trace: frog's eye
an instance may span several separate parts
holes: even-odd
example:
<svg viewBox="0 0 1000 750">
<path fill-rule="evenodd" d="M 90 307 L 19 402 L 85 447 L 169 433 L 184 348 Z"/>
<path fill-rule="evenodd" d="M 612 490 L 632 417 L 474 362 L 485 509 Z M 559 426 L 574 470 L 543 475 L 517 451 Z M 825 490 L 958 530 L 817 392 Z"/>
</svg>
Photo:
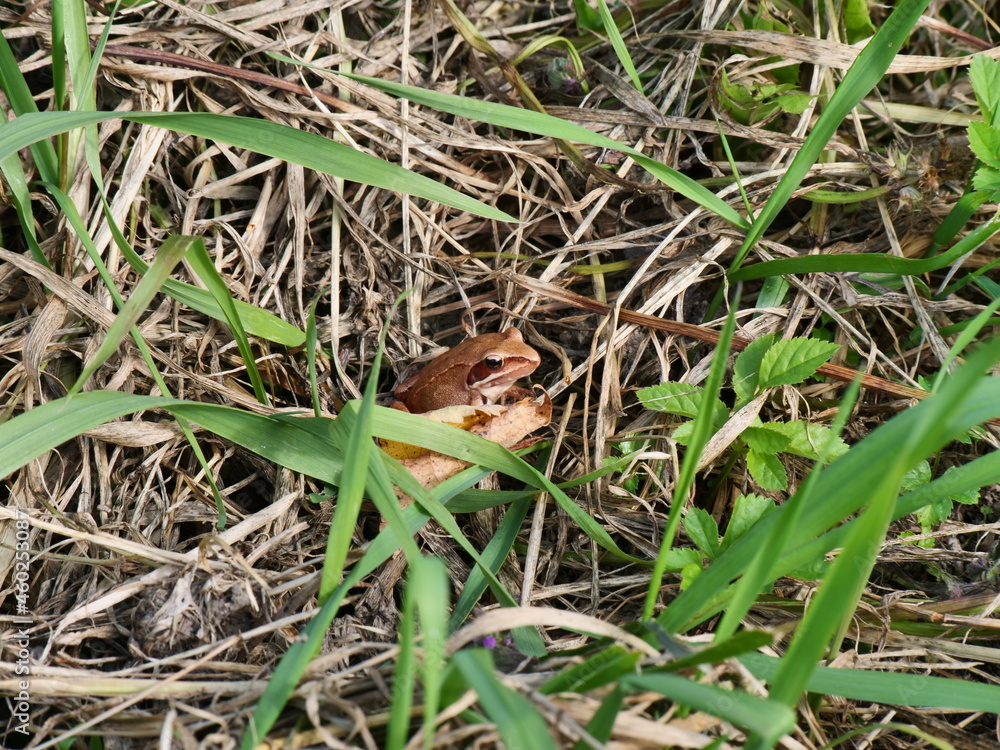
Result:
<svg viewBox="0 0 1000 750">
<path fill-rule="evenodd" d="M 496 372 L 502 369 L 505 363 L 503 356 L 492 354 L 484 357 L 482 361 L 483 365 L 491 372 Z"/>
</svg>

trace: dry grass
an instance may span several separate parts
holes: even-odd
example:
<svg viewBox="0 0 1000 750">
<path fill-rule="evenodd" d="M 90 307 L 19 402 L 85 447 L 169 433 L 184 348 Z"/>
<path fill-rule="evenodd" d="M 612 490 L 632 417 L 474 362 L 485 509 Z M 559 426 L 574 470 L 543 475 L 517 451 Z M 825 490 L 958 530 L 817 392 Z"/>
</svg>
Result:
<svg viewBox="0 0 1000 750">
<path fill-rule="evenodd" d="M 349 183 L 200 139 L 126 122 L 101 126 L 101 153 L 115 215 L 140 253 L 153 254 L 169 233 L 202 236 L 234 296 L 305 328 L 310 304 L 319 297 L 320 335 L 334 356 L 319 363 L 323 409 L 358 396 L 390 304 L 404 288 L 414 290 L 389 328 L 384 391 L 429 347 L 515 324 L 544 355 L 536 378 L 557 402 L 550 476 L 567 480 L 596 469 L 628 435 L 665 433 L 655 415 L 638 407 L 632 391 L 665 379 L 701 382 L 713 350 L 688 338 L 571 307 L 519 284 L 520 275 L 630 310 L 701 325 L 744 234 L 660 186 L 621 154 L 585 148 L 582 155 L 615 179 L 580 173 L 551 140 L 495 129 L 399 101 L 356 83 L 279 63 L 264 52 L 288 53 L 313 64 L 494 101 L 519 103 L 503 76 L 457 37 L 439 6 L 283 2 L 161 3 L 123 10 L 108 43 L 183 55 L 186 65 L 120 50 L 101 61 L 99 108 L 127 111 L 206 111 L 265 118 L 324 135 L 439 179 L 518 218 L 506 225 L 384 190 Z M 142 413 L 91 431 L 11 475 L 1 491 L 8 506 L 34 509 L 32 583 L 33 737 L 48 744 L 70 729 L 103 736 L 106 747 L 233 747 L 273 667 L 312 613 L 332 508 L 307 500 L 321 486 L 205 431 L 197 436 L 226 501 L 231 526 L 216 534 L 214 501 L 192 449 L 163 413 Z M 748 128 L 718 105 L 718 71 L 743 82 L 769 80 L 767 54 L 803 62 L 801 81 L 814 96 L 828 91 L 830 71 L 850 64 L 849 47 L 803 38 L 801 47 L 769 47 L 767 35 L 722 33 L 727 21 L 743 26 L 737 4 L 638 3 L 627 38 L 647 96 L 630 89 L 610 46 L 580 36 L 590 93 L 559 75 L 564 59 L 544 50 L 517 67 L 548 112 L 614 138 L 720 189 L 732 172 L 719 143 L 719 121 L 733 144 L 751 201 L 759 206 L 809 127 L 811 109 Z M 816 166 L 808 183 L 846 191 L 890 185 L 882 199 L 848 207 L 792 201 L 761 244 L 770 256 L 870 251 L 918 257 L 960 194 L 971 167 L 963 126 L 976 109 L 964 70 L 949 59 L 994 43 L 999 5 L 939 4 L 915 33 L 892 83 L 837 134 L 830 162 Z M 849 349 L 871 362 L 870 374 L 912 385 L 937 371 L 950 343 L 935 330 L 980 312 L 984 299 L 968 289 L 936 303 L 908 287 L 869 296 L 842 273 L 793 277 L 783 305 L 757 309 L 759 283 L 746 285 L 738 314 L 739 335 L 832 333 L 844 345 L 839 363 L 855 367 Z M 294 717 L 306 716 L 295 747 L 379 746 L 386 720 L 397 620 L 398 565 L 385 567 L 355 591 L 274 736 L 292 739 Z M 984 565 L 996 545 L 996 491 L 958 508 L 935 535 L 935 549 L 887 546 L 858 619 L 856 658 L 897 670 L 916 655 L 976 670 L 974 679 L 997 683 L 994 648 L 956 654 L 881 626 L 894 599 L 914 590 L 931 601 L 983 595 L 968 566 Z M 304 353 L 254 340 L 274 407 L 254 401 L 236 347 L 221 326 L 162 296 L 139 324 L 176 397 L 267 412 L 310 409 Z M 6 416 L 61 396 L 107 330 L 8 262 L 0 265 L 0 401 Z M 597 556 L 591 541 L 553 509 L 536 520 L 541 555 L 528 580 L 521 559 L 510 558 L 499 577 L 526 601 L 623 625 L 639 619 L 649 574 Z M 623 548 L 641 557 L 655 558 L 675 471 L 649 453 L 627 469 L 571 490 Z M 818 747 L 859 723 L 904 720 L 963 748 L 992 746 L 996 717 L 909 712 L 840 703 L 803 711 L 792 747 Z M 509 58 L 545 34 L 576 35 L 571 5 L 475 3 L 463 9 L 499 53 Z M 650 696 L 633 696 L 613 737 L 617 747 L 696 746 L 729 730 L 703 713 L 684 718 Z M 51 8 L 42 4 L 0 12 L 5 31 L 43 110 L 51 107 Z M 60 214 L 35 210 L 39 237 L 54 269 L 104 309 L 109 299 Z M 776 391 L 761 412 L 770 420 L 833 418 L 839 385 L 815 384 Z M 127 293 L 137 279 L 115 250 L 87 175 L 81 169 L 68 189 L 121 288 Z M 739 464 L 724 476 L 725 453 L 700 479 L 694 502 L 724 523 L 735 495 L 759 490 Z M 124 345 L 87 387 L 150 394 L 155 386 L 133 347 Z M 567 748 L 598 705 L 593 698 L 537 698 Z M 907 403 L 867 391 L 846 432 L 851 442 Z M 493 745 L 491 727 L 454 720 L 442 724 L 435 746 Z M 425 530 L 420 543 L 446 560 L 456 587 L 466 580 L 470 566 L 446 537 Z M 468 518 L 466 533 L 482 549 L 498 520 L 484 511 Z M 943 451 L 937 471 L 996 445 L 992 433 L 977 444 Z M 582 638 L 556 625 L 544 636 L 553 655 L 582 644 Z M 754 625 L 781 629 L 789 610 L 764 606 L 754 612 Z M 871 747 L 910 747 L 907 735 L 874 731 Z M 0 215 L 7 248 L 22 250 L 11 209 Z M 359 547 L 374 536 L 380 520 L 369 512 L 354 534 Z M 906 175 L 870 151 L 910 153 Z M 790 11 L 785 20 L 804 38 L 815 33 L 806 16 Z M 534 686 L 547 665 L 521 664 L 523 688 Z M 809 592 L 790 583 L 776 592 L 797 606 Z M 971 267 L 992 261 L 994 246 L 965 260 Z M 787 465 L 794 487 L 809 466 Z M 16 646 L 5 642 L 4 669 L 16 659 Z M 245 71 L 285 80 L 287 89 Z M 733 187 L 722 194 L 741 210 Z M 920 530 L 905 520 L 894 531 Z"/>
</svg>

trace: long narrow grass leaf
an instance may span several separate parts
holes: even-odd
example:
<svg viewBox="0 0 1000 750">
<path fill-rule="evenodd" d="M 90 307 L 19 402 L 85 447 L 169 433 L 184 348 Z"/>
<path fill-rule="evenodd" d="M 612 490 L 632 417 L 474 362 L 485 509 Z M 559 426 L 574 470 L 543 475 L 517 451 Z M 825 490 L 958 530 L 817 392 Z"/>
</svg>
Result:
<svg viewBox="0 0 1000 750">
<path fill-rule="evenodd" d="M 430 750 L 434 743 L 434 730 L 440 705 L 445 664 L 445 652 L 450 581 L 448 571 L 443 561 L 438 558 L 421 557 L 419 568 L 412 571 L 412 580 L 415 590 L 422 642 L 423 720 L 424 750 Z"/>
<path fill-rule="evenodd" d="M 235 340 L 256 397 L 260 403 L 268 405 L 269 401 L 263 381 L 256 364 L 251 346 L 234 301 L 224 281 L 212 262 L 201 238 L 192 238 L 187 260 L 191 267 L 206 286 L 224 315 Z"/>
<path fill-rule="evenodd" d="M 96 370 L 114 353 L 158 292 L 166 279 L 190 248 L 199 238 L 172 236 L 167 239 L 157 253 L 156 259 L 139 283 L 109 329 L 102 343 L 75 383 L 70 389 L 69 394 L 77 393 Z"/>
<path fill-rule="evenodd" d="M 880 80 L 928 4 L 930 0 L 901 0 L 855 60 L 823 110 L 805 141 L 752 226 L 731 265 L 731 275 L 738 270 L 749 252 L 778 215 L 819 157 L 843 120 Z"/>
<path fill-rule="evenodd" d="M 396 96 L 442 111 L 502 127 L 506 127 L 562 140 L 571 141 L 622 151 L 668 186 L 741 229 L 749 229 L 749 222 L 712 192 L 689 177 L 646 156 L 629 146 L 591 131 L 579 125 L 544 114 L 516 107 L 471 99 L 354 74 L 340 74 Z"/>
<path fill-rule="evenodd" d="M 505 747 L 529 750 L 553 750 L 557 747 L 544 720 L 526 698 L 503 684 L 495 676 L 487 651 L 483 649 L 470 649 L 455 654 L 452 661 L 460 671 L 468 684 L 478 695 L 480 708 L 495 725 Z"/>
<path fill-rule="evenodd" d="M 624 678 L 621 684 L 625 689 L 635 691 L 652 691 L 665 696 L 678 703 L 721 718 L 731 723 L 765 735 L 773 742 L 792 730 L 795 725 L 795 712 L 776 701 L 722 688 L 715 685 L 702 684 L 682 676 L 667 674 L 645 673 Z"/>
<path fill-rule="evenodd" d="M 420 197 L 491 219 L 514 222 L 513 217 L 426 177 L 315 134 L 265 120 L 204 113 L 136 112 L 47 112 L 25 114 L 0 126 L 0 159 L 45 138 L 76 128 L 119 118 L 218 141 L 298 164 L 326 174 Z"/>
<path fill-rule="evenodd" d="M 824 502 L 814 504 L 801 518 L 799 532 L 801 539 L 811 539 L 848 518 L 864 505 L 867 489 L 876 485 L 882 474 L 883 456 L 892 454 L 922 420 L 934 396 L 889 420 L 832 463 L 823 473 L 814 491 Z M 744 572 L 772 529 L 786 511 L 786 505 L 767 515 L 708 567 L 666 609 L 657 621 L 669 632 L 675 632 L 690 622 L 695 622 L 721 606 L 717 598 L 729 583 Z M 964 434 L 966 430 L 1000 414 L 1000 381 L 981 377 L 977 382 L 965 388 L 962 399 L 952 410 L 930 425 L 924 445 L 927 453 Z M 780 575 L 783 561 L 777 561 L 772 576 Z"/>
<path fill-rule="evenodd" d="M 735 317 L 736 309 L 734 305 L 727 317 L 717 344 L 701 398 L 701 406 L 696 416 L 672 496 L 670 511 L 644 603 L 643 620 L 651 620 L 667 566 L 669 552 L 672 547 L 683 509 L 687 501 L 688 493 L 694 482 L 698 464 L 704 448 L 716 427 L 715 406 L 728 363 L 729 350 L 735 330 Z"/>
<path fill-rule="evenodd" d="M 370 455 L 374 447 L 372 440 L 372 430 L 377 390 L 377 377 L 373 374 L 379 372 L 383 347 L 388 328 L 385 324 L 382 331 L 373 361 L 371 373 L 366 384 L 364 395 L 346 445 L 342 446 L 344 458 L 344 470 L 341 476 L 335 512 L 330 528 L 320 586 L 319 601 L 322 605 L 331 595 L 341 580 L 367 484 Z M 396 308 L 408 292 L 404 292 L 394 303 L 389 314 L 390 320 Z"/>
<path fill-rule="evenodd" d="M 619 61 L 626 71 L 634 87 L 640 94 L 644 94 L 643 86 L 628 49 L 615 20 L 605 0 L 597 0 L 598 10 L 605 32 L 612 46 Z"/>
<path fill-rule="evenodd" d="M 125 303 L 115 285 L 114 281 L 86 228 L 82 218 L 70 197 L 54 185 L 43 183 L 59 206 L 87 253 L 112 299 L 117 310 L 123 310 Z M 221 530 L 225 528 L 227 515 L 223 498 L 203 451 L 187 421 L 178 417 L 177 422 L 181 429 L 204 473 L 204 477 L 209 485 L 216 503 L 218 516 L 217 528 Z M 171 395 L 171 391 L 158 369 L 152 353 L 137 327 L 133 326 L 130 332 L 133 340 L 151 376 L 161 394 L 167 396 Z M 99 184 L 102 206 L 107 209 L 107 203 Z M 114 226 L 113 218 L 107 210 L 108 221 Z"/>
<path fill-rule="evenodd" d="M 0 34 L 0 85 L 14 114 L 20 116 L 32 113 L 38 113 L 38 108 L 10 47 L 8 41 Z M 54 146 L 45 138 L 31 144 L 31 152 L 41 179 L 54 184 L 58 183 L 59 176 L 57 155 Z"/>
<path fill-rule="evenodd" d="M 417 603 L 422 592 L 420 583 L 416 580 L 424 558 L 419 557 L 410 562 L 410 578 L 407 584 L 403 599 L 397 636 L 399 652 L 394 671 L 386 741 L 385 746 L 386 750 L 402 750 L 408 737 L 416 684 L 416 641 L 417 637 L 416 618 Z"/>
<path fill-rule="evenodd" d="M 870 703 L 983 712 L 994 715 L 1000 702 L 1000 687 L 966 680 L 893 672 L 882 672 L 824 667 L 817 667 L 809 678 L 806 688 L 811 693 L 840 696 L 852 700 Z M 738 658 L 755 676 L 766 681 L 774 680 L 780 666 L 780 659 L 760 654 L 748 654 Z"/>
<path fill-rule="evenodd" d="M 729 276 L 734 281 L 744 281 L 784 274 L 831 272 L 877 273 L 908 275 L 918 275 L 941 269 L 974 250 L 990 239 L 1000 228 L 1000 220 L 995 219 L 976 228 L 944 253 L 925 259 L 909 259 L 881 254 L 852 254 L 816 255 L 767 261 L 740 269 Z"/>
<path fill-rule="evenodd" d="M 174 403 L 174 398 L 140 396 L 119 392 L 95 391 L 79 394 L 72 399 L 62 398 L 45 403 L 12 418 L 0 425 L 0 476 L 5 477 L 47 452 L 91 428 L 142 409 L 155 408 Z"/>
</svg>

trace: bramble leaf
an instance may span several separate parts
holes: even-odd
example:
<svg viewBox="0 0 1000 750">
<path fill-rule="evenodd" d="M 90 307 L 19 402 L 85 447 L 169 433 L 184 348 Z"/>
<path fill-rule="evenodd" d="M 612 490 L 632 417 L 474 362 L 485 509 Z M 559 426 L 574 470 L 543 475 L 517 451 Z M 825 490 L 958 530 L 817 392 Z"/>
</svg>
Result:
<svg viewBox="0 0 1000 750">
<path fill-rule="evenodd" d="M 820 366 L 826 363 L 833 354 L 839 349 L 838 345 L 820 340 L 803 338 L 794 338 L 777 342 L 763 357 L 760 370 L 760 384 L 762 388 L 798 383 L 813 375 Z"/>
<path fill-rule="evenodd" d="M 752 477 L 764 490 L 787 490 L 787 475 L 781 461 L 773 454 L 764 453 L 750 449 L 747 454 L 747 468 Z"/>
</svg>

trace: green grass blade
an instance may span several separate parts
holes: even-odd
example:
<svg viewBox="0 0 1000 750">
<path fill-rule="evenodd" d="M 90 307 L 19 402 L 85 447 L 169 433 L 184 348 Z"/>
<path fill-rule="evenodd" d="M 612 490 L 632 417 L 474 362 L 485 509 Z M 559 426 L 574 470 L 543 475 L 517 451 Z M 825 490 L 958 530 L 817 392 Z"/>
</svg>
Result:
<svg viewBox="0 0 1000 750">
<path fill-rule="evenodd" d="M 568 666 L 557 672 L 539 687 L 539 692 L 546 696 L 562 692 L 574 692 L 582 694 L 619 681 L 631 674 L 635 674 L 643 657 L 641 653 L 628 650 L 619 645 L 615 644 L 601 649 L 596 653 L 577 663 Z"/>
<path fill-rule="evenodd" d="M 989 196 L 979 192 L 967 192 L 954 204 L 947 215 L 933 235 L 930 251 L 935 252 L 956 237 L 977 209 L 989 200 Z M 971 181 L 968 189 L 971 191 Z"/>
<path fill-rule="evenodd" d="M 450 587 L 447 568 L 439 558 L 420 555 L 411 562 L 406 587 L 399 637 L 400 655 L 393 673 L 392 697 L 386 746 L 390 750 L 400 750 L 405 746 L 412 718 L 412 709 L 417 670 L 416 623 L 419 617 L 423 659 L 420 665 L 424 689 L 423 712 L 423 747 L 429 750 L 433 744 L 435 721 L 441 698 L 441 688 L 447 632 L 445 626 Z"/>
<path fill-rule="evenodd" d="M 18 217 L 22 234 L 29 247 L 33 260 L 47 268 L 51 267 L 38 242 L 35 227 L 35 221 L 31 207 L 31 199 L 26 177 L 20 159 L 15 153 L 0 159 L 0 170 L 10 190 L 10 197 Z"/>
<path fill-rule="evenodd" d="M 187 258 L 191 267 L 206 286 L 225 316 L 226 320 L 235 339 L 257 399 L 261 404 L 269 405 L 269 399 L 261 376 L 256 364 L 251 346 L 228 288 L 209 257 L 202 238 L 192 236 Z"/>
<path fill-rule="evenodd" d="M 606 0 L 597 0 L 598 10 L 605 32 L 612 46 L 619 61 L 625 69 L 637 91 L 644 94 L 644 90 L 640 79 L 627 47 L 623 39 L 616 22 L 609 9 Z"/>
<path fill-rule="evenodd" d="M 686 504 L 689 492 L 694 483 L 700 458 L 704 449 L 716 426 L 715 407 L 728 364 L 730 346 L 735 330 L 735 317 L 736 309 L 735 304 L 730 310 L 716 346 L 709 372 L 700 401 L 701 406 L 696 417 L 673 492 L 670 511 L 644 603 L 643 619 L 647 621 L 652 619 L 668 563 L 668 554 L 672 548 L 682 511 Z M 739 290 L 734 297 L 739 300 Z"/>
<path fill-rule="evenodd" d="M 31 113 L 38 113 L 38 109 L 30 90 L 20 70 L 7 40 L 0 35 L 0 85 L 14 113 L 19 117 Z M 55 149 L 49 140 L 40 140 L 30 146 L 35 165 L 42 180 L 57 184 L 59 179 L 58 160 Z"/>
<path fill-rule="evenodd" d="M 523 522 L 531 505 L 531 497 L 526 497 L 513 502 L 508 506 L 498 527 L 481 555 L 484 566 L 494 574 L 498 572 L 509 554 L 515 543 Z M 456 630 L 467 618 L 486 589 L 489 581 L 477 565 L 470 573 L 464 584 L 449 621 L 449 630 Z"/>
<path fill-rule="evenodd" d="M 342 446 L 344 458 L 344 470 L 341 477 L 335 513 L 331 523 L 319 593 L 319 601 L 322 605 L 332 594 L 341 579 L 366 488 L 370 455 L 374 447 L 372 440 L 372 430 L 377 390 L 377 378 L 374 374 L 379 372 L 384 344 L 388 329 L 386 324 L 382 330 L 363 398 L 346 445 Z M 389 320 L 408 292 L 404 292 L 394 303 L 388 315 Z"/>
<path fill-rule="evenodd" d="M 619 548 L 607 531 L 547 478 L 500 445 L 454 427 L 392 409 L 379 409 L 376 414 L 374 428 L 376 436 L 425 448 L 499 471 L 534 487 L 548 491 L 560 506 L 581 529 L 601 546 L 625 560 L 642 564 L 648 561 L 631 556 Z"/>
<path fill-rule="evenodd" d="M 557 747 L 544 720 L 534 707 L 525 697 L 502 684 L 495 675 L 489 652 L 484 649 L 467 649 L 454 654 L 452 661 L 479 698 L 479 704 L 485 714 L 495 725 L 505 747 L 529 750 L 553 750 Z"/>
<path fill-rule="evenodd" d="M 921 706 L 996 714 L 1000 699 L 1000 687 L 976 682 L 916 674 L 817 667 L 805 687 L 809 692 L 825 695 L 835 695 L 867 703 L 909 706 Z M 780 667 L 780 659 L 760 654 L 747 654 L 738 658 L 757 677 L 766 681 L 774 680 Z"/>
<path fill-rule="evenodd" d="M 241 741 L 240 750 L 255 750 L 265 738 L 297 686 L 302 675 L 314 657 L 318 654 L 329 629 L 350 587 L 358 582 L 364 575 L 360 566 L 356 566 L 343 582 L 326 601 L 317 614 L 281 659 L 259 700 Z"/>
<path fill-rule="evenodd" d="M 89 95 L 85 107 L 81 105 L 79 109 L 96 110 L 96 78 L 112 27 L 113 22 L 117 14 L 121 0 L 116 0 L 108 12 L 107 20 L 100 36 L 95 44 L 93 53 L 90 57 L 88 67 L 79 84 L 81 88 L 87 91 Z M 85 129 L 85 159 L 103 203 L 107 204 L 107 197 L 104 188 L 100 158 L 100 147 L 98 141 L 98 131 L 96 126 L 90 126 Z M 107 220 L 113 227 L 115 223 L 110 211 L 105 209 Z M 89 54 L 89 39 L 87 39 L 88 49 Z"/>
<path fill-rule="evenodd" d="M 889 462 L 878 485 L 870 490 L 868 507 L 862 515 L 862 523 L 856 524 L 848 535 L 844 549 L 834 562 L 811 601 L 784 657 L 771 689 L 770 697 L 792 708 L 798 700 L 818 662 L 830 645 L 831 638 L 850 621 L 866 585 L 887 530 L 895 500 L 909 461 L 908 451 L 903 451 Z M 748 747 L 767 748 L 773 746 L 773 737 L 758 734 L 750 738 Z"/>
<path fill-rule="evenodd" d="M 89 428 L 134 411 L 162 407 L 291 469 L 334 484 L 341 481 L 343 462 L 333 437 L 334 429 L 341 420 L 257 415 L 222 406 L 101 391 L 78 394 L 43 405 L 0 425 L 0 442 L 6 446 L 0 457 L 0 476 L 5 476 L 36 457 Z M 321 646 L 325 633 L 349 588 L 389 557 L 398 546 L 398 533 L 390 528 L 380 534 L 344 581 L 327 599 L 320 612 L 305 630 L 305 641 L 295 643 L 282 660 L 267 688 L 243 742 L 243 747 L 254 747 L 254 739 L 269 730 L 294 688 L 303 670 Z M 425 521 L 415 504 L 401 513 L 409 535 Z M 350 434 L 357 434 L 352 425 Z"/>
<path fill-rule="evenodd" d="M 748 229 L 749 223 L 725 202 L 709 190 L 685 175 L 645 156 L 631 147 L 591 131 L 581 126 L 541 113 L 516 107 L 471 99 L 354 74 L 340 74 L 396 96 L 448 113 L 501 127 L 506 127 L 530 133 L 621 151 L 628 154 L 639 164 L 671 188 L 738 227 Z"/>
<path fill-rule="evenodd" d="M 754 223 L 731 265 L 731 275 L 739 269 L 750 250 L 782 210 L 808 172 L 816 162 L 841 123 L 851 111 L 875 86 L 883 76 L 912 29 L 928 5 L 930 0 L 900 0 L 893 11 L 855 60 L 825 107 L 813 128 Z"/>
<path fill-rule="evenodd" d="M 305 334 L 301 330 L 272 314 L 253 305 L 234 299 L 234 305 L 242 326 L 247 333 L 290 347 L 297 347 L 305 342 Z M 170 279 L 164 284 L 163 292 L 191 308 L 222 322 L 228 321 L 226 313 L 210 292 L 186 283 Z M 127 262 L 140 274 L 145 274 L 149 266 L 134 251 L 122 237 L 122 242 L 119 246 Z M 118 229 L 113 229 L 111 233 L 120 236 Z"/>
<path fill-rule="evenodd" d="M 813 492 L 824 501 L 814 504 L 801 517 L 798 533 L 802 539 L 811 539 L 847 519 L 864 505 L 868 490 L 877 484 L 883 472 L 884 456 L 891 455 L 924 420 L 924 415 L 934 407 L 933 401 L 939 394 L 934 394 L 923 402 L 889 420 L 835 461 L 823 472 Z M 672 602 L 657 620 L 668 632 L 676 632 L 692 621 L 696 621 L 711 611 L 717 611 L 720 605 L 718 598 L 724 594 L 730 581 L 743 574 L 789 505 L 785 504 L 763 518 L 735 544 L 714 561 Z M 980 377 L 972 386 L 965 386 L 962 400 L 949 412 L 943 413 L 938 421 L 930 422 L 923 448 L 927 454 L 965 433 L 968 429 L 1000 414 L 1000 381 Z M 777 562 L 771 576 L 777 577 L 784 568 L 784 560 Z M 944 388 L 952 389 L 955 382 L 953 378 Z"/>
<path fill-rule="evenodd" d="M 245 331 L 255 336 L 290 347 L 301 346 L 305 341 L 305 334 L 299 329 L 274 315 L 255 306 L 238 300 L 234 300 L 236 311 Z M 210 292 L 186 283 L 167 279 L 162 290 L 168 295 L 191 308 L 222 322 L 227 321 L 226 314 L 216 301 Z M 121 232 L 114 219 L 106 199 L 102 199 L 102 207 L 111 232 L 117 246 L 130 266 L 139 274 L 145 274 L 149 265 L 134 251 Z"/>
<path fill-rule="evenodd" d="M 594 713 L 586 728 L 589 734 L 600 742 L 607 742 L 611 737 L 615 723 L 623 708 L 625 692 L 620 686 L 616 686 L 604 699 L 598 709 Z M 581 739 L 574 746 L 573 750 L 588 750 L 592 746 Z"/>
<path fill-rule="evenodd" d="M 91 428 L 136 411 L 163 408 L 288 468 L 333 484 L 339 481 L 343 463 L 339 450 L 330 437 L 331 420 L 253 414 L 226 406 L 188 402 L 170 398 L 136 395 L 107 391 L 94 391 L 54 400 L 17 416 L 0 425 L 0 476 L 6 476 L 35 458 Z"/>
<path fill-rule="evenodd" d="M 744 268 L 729 275 L 732 281 L 744 281 L 784 274 L 831 272 L 878 273 L 909 275 L 920 275 L 944 268 L 964 255 L 973 251 L 991 238 L 1000 228 L 1000 220 L 994 219 L 976 228 L 946 252 L 926 259 L 909 259 L 881 254 L 854 254 L 816 255 L 797 258 L 790 258 L 767 261 Z"/>
<path fill-rule="evenodd" d="M 897 500 L 892 520 L 898 520 L 932 503 L 970 491 L 977 490 L 1000 482 L 1000 453 L 989 453 L 968 463 L 950 469 L 940 477 L 909 492 Z M 852 525 L 858 523 L 858 519 L 854 519 L 812 540 L 786 552 L 782 557 L 781 566 L 772 569 L 772 574 L 776 577 L 805 566 L 821 559 L 831 551 L 844 545 L 846 536 Z"/>
<path fill-rule="evenodd" d="M 125 304 L 117 289 L 109 271 L 97 250 L 75 205 L 65 193 L 53 185 L 43 183 L 57 203 L 85 249 L 115 305 L 116 310 L 122 310 Z M 186 420 L 178 418 L 177 422 L 204 472 L 204 477 L 211 489 L 216 503 L 218 515 L 217 527 L 221 530 L 226 526 L 226 513 L 224 501 L 202 450 Z M 170 396 L 171 391 L 158 370 L 157 365 L 149 348 L 137 327 L 133 327 L 130 332 L 152 378 L 163 395 Z M 108 211 L 108 220 L 114 227 L 114 222 Z M 107 206 L 102 193 L 102 203 Z"/>
<path fill-rule="evenodd" d="M 327 632 L 348 590 L 390 557 L 399 547 L 399 534 L 394 527 L 383 530 L 371 543 L 362 559 L 357 562 L 343 582 L 336 589 L 304 631 L 302 640 L 296 641 L 281 660 L 261 698 L 241 743 L 241 750 L 253 750 L 274 724 L 298 683 L 302 673 L 323 644 Z M 408 535 L 413 535 L 429 518 L 415 503 L 402 512 Z M 309 423 L 316 431 L 317 438 L 331 434 L 344 416 L 343 412 L 333 425 L 326 419 L 296 420 Z M 219 425 L 215 423 L 211 429 L 217 430 Z M 381 463 L 377 460 L 372 463 L 377 466 Z M 380 454 L 372 454 L 377 459 Z"/>
<path fill-rule="evenodd" d="M 52 66 L 56 108 L 87 111 L 96 110 L 96 92 L 91 80 L 89 89 L 85 82 L 86 74 L 92 62 L 85 0 L 53 0 L 52 7 L 53 35 L 53 61 Z M 74 129 L 61 134 L 58 140 L 60 153 L 60 168 L 59 185 L 67 190 L 75 178 L 74 172 L 80 145 L 86 133 Z M 96 126 L 90 125 L 86 129 L 92 142 L 96 143 L 97 136 Z"/>
<path fill-rule="evenodd" d="M 92 111 L 96 110 L 96 94 L 93 77 L 88 79 L 88 73 L 92 65 L 92 59 L 85 0 L 53 0 L 53 14 L 62 16 L 65 32 L 64 38 L 67 70 L 72 87 L 70 93 L 70 106 L 75 110 Z M 76 154 L 75 147 L 68 153 Z"/>
<path fill-rule="evenodd" d="M 386 462 L 391 468 L 392 483 L 411 496 L 424 511 L 441 525 L 472 559 L 476 566 L 475 570 L 485 578 L 499 603 L 507 607 L 514 607 L 519 604 L 495 576 L 494 569 L 479 553 L 463 533 L 454 517 L 437 498 L 436 493 L 430 493 L 421 486 L 407 469 L 397 463 L 386 458 Z M 533 629 L 523 628 L 515 631 L 515 642 L 522 653 L 538 656 L 544 655 L 546 650 L 537 632 Z M 394 498 L 384 512 L 391 527 L 394 522 L 393 516 L 399 512 Z M 466 486 L 476 479 L 465 479 Z M 443 491 L 447 491 L 447 487 L 438 487 Z"/>
<path fill-rule="evenodd" d="M 68 108 L 69 86 L 67 82 L 68 66 L 66 62 L 65 21 L 66 14 L 64 8 L 67 0 L 53 0 L 51 21 L 52 31 L 52 60 L 53 102 L 55 110 Z M 65 152 L 61 149 L 60 157 L 65 157 Z"/>
<path fill-rule="evenodd" d="M 424 750 L 429 750 L 433 745 L 434 729 L 441 698 L 445 665 L 445 650 L 447 634 L 447 604 L 450 592 L 449 574 L 444 562 L 438 558 L 421 557 L 419 569 L 414 569 L 412 575 L 416 593 L 422 639 L 423 723 L 424 740 L 423 744 Z"/>
<path fill-rule="evenodd" d="M 989 304 L 974 317 L 955 340 L 935 377 L 929 391 L 934 392 L 943 385 L 949 376 L 949 368 L 962 352 L 974 342 L 979 334 L 989 323 L 993 315 L 1000 307 L 1000 296 Z"/>
<path fill-rule="evenodd" d="M 174 399 L 160 397 L 140 396 L 118 392 L 95 391 L 78 394 L 72 400 L 65 398 L 53 400 L 14 417 L 0 425 L 0 477 L 6 477 L 29 462 L 89 429 L 140 410 L 156 408 L 175 403 Z"/>
<path fill-rule="evenodd" d="M 25 114 L 0 126 L 0 160 L 36 142 L 68 130 L 119 118 L 214 140 L 301 165 L 329 175 L 427 199 L 480 216 L 501 221 L 516 222 L 513 217 L 423 176 L 315 134 L 264 120 L 205 113 L 179 113 L 157 112 L 136 113 L 106 112 L 47 112 Z"/>
<path fill-rule="evenodd" d="M 790 708 L 774 700 L 759 697 L 713 685 L 703 684 L 682 676 L 667 674 L 644 673 L 624 678 L 620 684 L 627 690 L 656 692 L 676 702 L 724 719 L 731 723 L 765 735 L 774 742 L 794 728 L 796 720 L 795 712 Z"/>
<path fill-rule="evenodd" d="M 406 584 L 397 635 L 399 654 L 394 666 L 387 736 L 385 746 L 386 750 L 402 750 L 408 737 L 416 683 L 416 609 L 422 586 L 415 580 L 424 558 L 420 557 L 411 561 L 409 569 L 410 577 Z"/>
<path fill-rule="evenodd" d="M 121 341 L 125 338 L 148 306 L 176 265 L 190 249 L 195 238 L 173 236 L 168 238 L 158 252 L 155 260 L 115 319 L 100 347 L 69 391 L 70 395 L 78 393 L 86 382 L 101 365 L 116 351 Z"/>
<path fill-rule="evenodd" d="M 310 306 L 306 328 L 305 351 L 310 388 L 311 400 L 315 417 L 320 417 L 322 412 L 318 385 L 316 364 L 317 354 L 322 354 L 322 349 L 318 342 L 318 330 L 316 320 L 316 312 L 321 299 L 327 292 L 329 288 L 325 288 L 318 293 Z"/>
</svg>

